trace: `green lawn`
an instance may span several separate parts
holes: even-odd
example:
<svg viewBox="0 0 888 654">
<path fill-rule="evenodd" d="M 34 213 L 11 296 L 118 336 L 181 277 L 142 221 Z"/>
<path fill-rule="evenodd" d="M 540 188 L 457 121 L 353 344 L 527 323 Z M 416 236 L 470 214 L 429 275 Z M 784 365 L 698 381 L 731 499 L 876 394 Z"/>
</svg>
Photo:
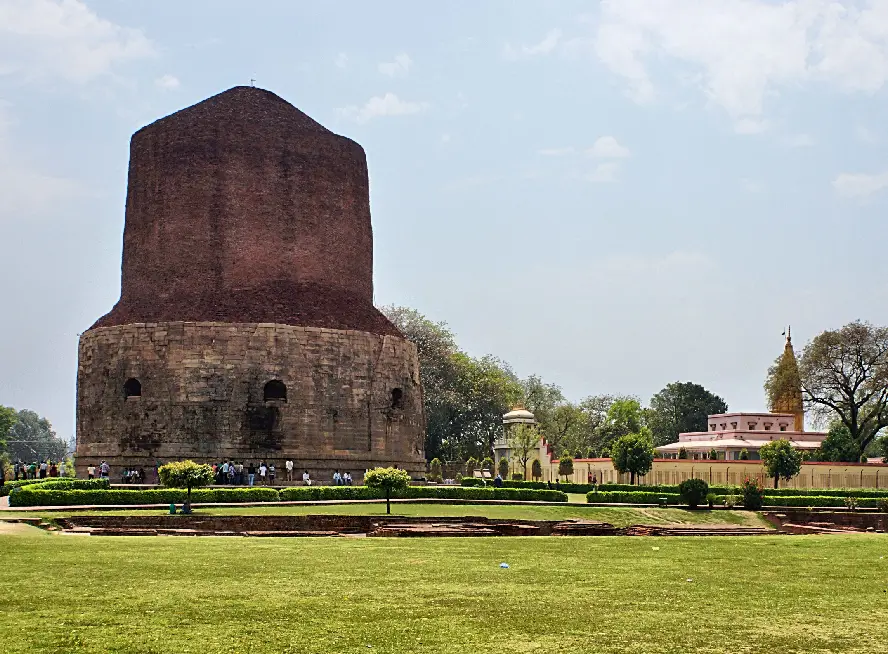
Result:
<svg viewBox="0 0 888 654">
<path fill-rule="evenodd" d="M 293 653 L 384 652 L 389 653 L 598 652 L 631 653 L 885 652 L 884 626 L 888 621 L 888 540 L 879 535 L 688 538 L 595 537 L 417 539 L 349 538 L 299 539 L 75 537 L 19 528 L 17 534 L 0 536 L 0 650 L 9 654 L 55 652 L 185 653 Z"/>
<path fill-rule="evenodd" d="M 394 503 L 392 507 L 393 514 L 417 516 L 485 516 L 493 518 L 541 520 L 559 520 L 575 518 L 583 518 L 611 523 L 619 527 L 637 524 L 661 525 L 666 524 L 727 524 L 757 526 L 767 526 L 756 513 L 740 511 L 720 511 L 646 508 L 573 506 L 568 504 L 560 506 L 498 505 L 406 504 Z M 385 515 L 384 504 L 334 504 L 309 506 L 290 505 L 212 508 L 202 508 L 197 511 L 203 514 L 228 515 L 294 515 L 317 514 L 360 515 Z M 158 515 L 168 512 L 160 510 L 109 510 L 105 511 L 87 511 L 79 514 L 110 515 Z M 59 517 L 80 512 L 35 512 L 9 513 L 10 517 Z M 4 514 L 0 511 L 0 521 Z"/>
</svg>

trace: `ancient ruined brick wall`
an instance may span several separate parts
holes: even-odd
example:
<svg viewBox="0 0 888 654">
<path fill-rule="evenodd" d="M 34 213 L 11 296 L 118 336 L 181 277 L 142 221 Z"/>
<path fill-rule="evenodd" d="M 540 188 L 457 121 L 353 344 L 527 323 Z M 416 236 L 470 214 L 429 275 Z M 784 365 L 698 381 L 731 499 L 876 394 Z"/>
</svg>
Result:
<svg viewBox="0 0 888 654">
<path fill-rule="evenodd" d="M 97 321 L 96 326 L 165 321 L 264 322 L 337 328 L 395 335 L 399 332 L 372 305 L 373 250 L 366 157 L 360 144 L 331 132 L 273 93 L 253 87 L 236 87 L 148 125 L 134 134 L 131 143 L 123 254 L 121 298 L 111 312 Z"/>
<path fill-rule="evenodd" d="M 199 461 L 274 459 L 282 475 L 284 459 L 293 457 L 299 472 L 306 467 L 315 478 L 329 482 L 333 469 L 348 470 L 358 478 L 366 468 L 378 465 L 398 465 L 415 475 L 424 474 L 424 424 L 418 362 L 415 347 L 403 338 L 364 332 L 271 324 L 170 322 L 122 325 L 88 330 L 80 338 L 77 398 L 77 464 L 80 475 L 88 464 L 107 458 L 116 478 L 125 466 L 153 467 L 156 460 L 168 461 L 189 458 Z M 262 399 L 266 382 L 277 379 L 287 386 L 287 402 Z M 141 396 L 125 398 L 124 383 L 132 377 L 141 383 Z M 401 405 L 393 407 L 392 390 L 402 390 Z"/>
</svg>

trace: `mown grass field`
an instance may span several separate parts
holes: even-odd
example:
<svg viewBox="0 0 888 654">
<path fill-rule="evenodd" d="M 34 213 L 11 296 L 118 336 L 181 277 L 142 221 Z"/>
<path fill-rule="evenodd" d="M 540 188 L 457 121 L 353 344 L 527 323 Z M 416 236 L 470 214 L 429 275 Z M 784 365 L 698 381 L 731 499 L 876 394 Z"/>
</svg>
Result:
<svg viewBox="0 0 888 654">
<path fill-rule="evenodd" d="M 578 518 L 607 522 L 619 527 L 637 524 L 659 525 L 666 524 L 724 524 L 754 526 L 768 526 L 757 514 L 745 511 L 705 510 L 690 511 L 676 508 L 662 509 L 657 508 L 603 507 L 576 506 L 568 504 L 559 506 L 412 504 L 392 503 L 392 513 L 398 515 L 421 516 L 484 516 L 492 518 L 542 520 L 560 520 Z M 307 506 L 291 505 L 207 508 L 196 509 L 197 513 L 219 515 L 294 515 L 317 514 L 356 515 L 385 515 L 384 503 L 336 504 Z M 169 512 L 161 510 L 129 510 L 71 511 L 53 512 L 36 510 L 31 512 L 9 512 L 9 517 L 43 517 L 50 518 L 73 514 L 116 515 L 159 515 Z M 4 514 L 0 511 L 0 521 Z"/>
<path fill-rule="evenodd" d="M 888 602 L 888 539 L 880 535 L 675 538 L 601 537 L 414 539 L 279 539 L 62 536 L 16 526 L 0 539 L 0 652 L 242 653 L 419 652 L 428 653 L 547 652 L 681 653 L 796 652 L 885 652 Z"/>
</svg>

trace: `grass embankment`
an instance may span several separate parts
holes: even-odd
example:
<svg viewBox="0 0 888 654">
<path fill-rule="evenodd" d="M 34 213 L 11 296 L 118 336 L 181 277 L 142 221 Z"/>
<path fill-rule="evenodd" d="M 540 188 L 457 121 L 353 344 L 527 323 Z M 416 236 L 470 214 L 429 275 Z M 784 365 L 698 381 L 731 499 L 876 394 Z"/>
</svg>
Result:
<svg viewBox="0 0 888 654">
<path fill-rule="evenodd" d="M 624 653 L 867 652 L 885 651 L 881 625 L 888 623 L 886 540 L 878 536 L 711 538 L 268 539 L 198 538 L 91 538 L 50 535 L 33 529 L 34 535 L 0 535 L 0 650 L 12 654 L 60 652 L 73 653 L 249 652 L 253 654 L 355 652 L 485 653 L 555 651 Z"/>
<path fill-rule="evenodd" d="M 720 511 L 647 508 L 598 507 L 562 505 L 558 506 L 411 504 L 392 503 L 392 515 L 457 517 L 466 516 L 485 516 L 491 518 L 536 520 L 562 520 L 578 518 L 606 522 L 619 527 L 637 524 L 661 525 L 666 524 L 724 524 L 754 526 L 768 526 L 756 513 L 741 511 Z M 301 515 L 314 514 L 337 515 L 385 515 L 385 503 L 362 503 L 303 506 L 293 505 L 205 508 L 195 509 L 196 513 L 208 515 Z M 28 517 L 58 518 L 67 515 L 159 515 L 169 513 L 165 510 L 115 510 L 44 512 L 36 511 L 0 513 L 0 520 L 6 515 L 11 518 Z"/>
</svg>

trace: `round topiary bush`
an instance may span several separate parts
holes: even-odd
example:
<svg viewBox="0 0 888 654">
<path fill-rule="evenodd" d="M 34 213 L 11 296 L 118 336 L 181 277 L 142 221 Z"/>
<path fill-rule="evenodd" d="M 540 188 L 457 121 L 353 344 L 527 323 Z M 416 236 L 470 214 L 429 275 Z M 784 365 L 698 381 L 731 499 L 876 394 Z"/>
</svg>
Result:
<svg viewBox="0 0 888 654">
<path fill-rule="evenodd" d="M 707 482 L 701 479 L 692 478 L 684 481 L 679 484 L 678 488 L 681 501 L 689 506 L 689 508 L 694 509 L 705 501 L 708 493 L 708 486 Z"/>
</svg>

